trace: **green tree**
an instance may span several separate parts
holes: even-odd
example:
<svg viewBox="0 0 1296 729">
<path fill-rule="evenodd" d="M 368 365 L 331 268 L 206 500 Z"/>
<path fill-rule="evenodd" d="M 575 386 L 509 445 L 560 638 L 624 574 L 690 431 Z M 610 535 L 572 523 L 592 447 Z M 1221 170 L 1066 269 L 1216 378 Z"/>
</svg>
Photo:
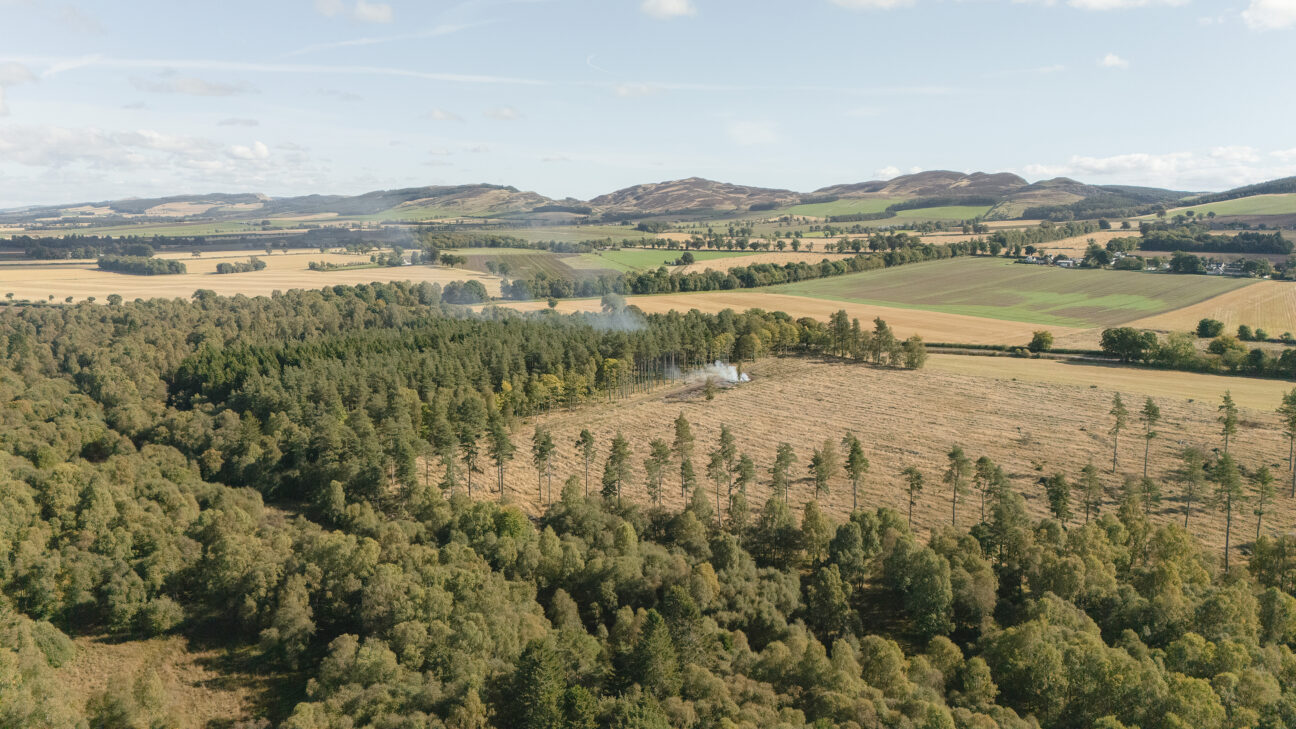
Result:
<svg viewBox="0 0 1296 729">
<path fill-rule="evenodd" d="M 1064 474 L 1056 473 L 1043 480 L 1050 511 L 1054 517 L 1065 526 L 1071 517 L 1070 498 L 1071 487 Z"/>
<path fill-rule="evenodd" d="M 1038 353 L 1048 351 L 1052 349 L 1054 342 L 1054 338 L 1051 332 L 1044 330 L 1034 331 L 1032 339 L 1028 346 L 1029 351 Z"/>
<path fill-rule="evenodd" d="M 505 472 L 507 465 L 513 458 L 516 448 L 511 439 L 507 423 L 503 415 L 496 413 L 492 413 L 489 420 L 488 431 L 488 446 L 489 454 L 496 466 L 498 479 L 498 489 L 502 498 L 504 494 Z"/>
<path fill-rule="evenodd" d="M 623 482 L 628 479 L 629 475 L 631 453 L 629 443 L 619 430 L 614 436 L 608 458 L 605 463 L 602 479 L 602 495 L 606 498 L 616 497 L 618 506 L 621 502 L 621 491 Z"/>
<path fill-rule="evenodd" d="M 629 660 L 629 671 L 631 681 L 640 685 L 645 692 L 660 698 L 676 695 L 681 685 L 680 668 L 669 628 L 660 613 L 655 610 L 649 610 L 640 631 L 640 636 L 634 647 Z"/>
<path fill-rule="evenodd" d="M 947 469 L 942 479 L 951 489 L 951 524 L 957 526 L 957 503 L 959 495 L 966 491 L 966 485 L 973 473 L 973 463 L 960 446 L 955 445 L 947 455 Z"/>
<path fill-rule="evenodd" d="M 670 461 L 672 453 L 670 445 L 664 439 L 653 439 L 649 444 L 650 454 L 645 458 L 644 466 L 649 494 L 654 503 L 660 504 L 662 492 L 662 483 L 665 470 Z"/>
<path fill-rule="evenodd" d="M 853 433 L 848 431 L 842 441 L 842 447 L 845 454 L 844 467 L 852 488 L 852 513 L 858 511 L 858 491 L 864 477 L 867 473 L 870 465 L 868 460 L 864 453 L 861 442 Z"/>
<path fill-rule="evenodd" d="M 541 426 L 537 426 L 533 435 L 532 444 L 532 461 L 537 471 L 537 482 L 541 504 L 546 500 L 542 483 L 542 479 L 547 478 L 549 487 L 549 500 L 552 501 L 552 459 L 555 448 L 555 444 L 549 431 Z"/>
<path fill-rule="evenodd" d="M 566 688 L 566 679 L 558 653 L 550 640 L 533 640 L 526 648 L 517 662 L 508 691 L 504 694 L 505 704 L 501 713 L 507 725 L 529 729 L 564 729 L 566 713 L 563 701 Z"/>
<path fill-rule="evenodd" d="M 1291 481 L 1291 497 L 1296 499 L 1296 387 L 1293 390 L 1285 394 L 1278 411 L 1282 419 L 1285 434 L 1289 440 L 1289 469 Z"/>
<path fill-rule="evenodd" d="M 1192 506 L 1195 500 L 1201 498 L 1205 490 L 1207 475 L 1207 457 L 1200 449 L 1193 447 L 1187 447 L 1180 455 L 1180 465 L 1175 474 L 1181 486 L 1184 504 L 1184 528 L 1188 528 Z"/>
<path fill-rule="evenodd" d="M 575 444 L 583 459 L 585 472 L 585 495 L 589 497 L 590 472 L 590 468 L 595 455 L 596 444 L 595 439 L 591 432 L 587 429 L 582 429 Z"/>
<path fill-rule="evenodd" d="M 1104 494 L 1104 489 L 1100 478 L 1098 468 L 1090 461 L 1081 471 L 1081 476 L 1078 483 L 1081 493 L 1082 500 L 1085 510 L 1085 524 L 1089 523 L 1091 516 L 1098 514 Z"/>
<path fill-rule="evenodd" d="M 1143 477 L 1148 478 L 1148 465 L 1150 450 L 1150 443 L 1158 434 L 1153 430 L 1162 417 L 1159 407 L 1152 398 L 1148 397 L 1140 414 L 1140 418 L 1144 425 L 1145 451 L 1143 469 Z"/>
<path fill-rule="evenodd" d="M 686 497 L 689 489 L 695 485 L 695 478 L 692 460 L 695 440 L 690 424 L 682 410 L 674 422 L 674 439 L 672 445 L 673 452 L 680 465 L 680 474 L 681 496 Z"/>
<path fill-rule="evenodd" d="M 1218 409 L 1220 414 L 1217 420 L 1221 426 L 1221 433 L 1224 439 L 1224 453 L 1228 455 L 1231 437 L 1237 433 L 1239 418 L 1239 412 L 1230 391 L 1226 391 L 1222 399 L 1222 403 Z"/>
<path fill-rule="evenodd" d="M 922 491 L 924 486 L 924 476 L 916 466 L 910 464 L 902 472 L 902 476 L 905 478 L 908 503 L 908 525 L 912 530 L 912 524 L 913 510 Z"/>
<path fill-rule="evenodd" d="M 1231 530 L 1234 511 L 1246 497 L 1242 487 L 1242 479 L 1238 468 L 1231 455 L 1225 453 L 1217 460 L 1212 471 L 1212 478 L 1216 486 L 1214 501 L 1216 507 L 1224 511 L 1226 518 L 1226 537 L 1224 547 L 1224 570 L 1228 572 L 1230 561 Z"/>
<path fill-rule="evenodd" d="M 1254 493 L 1254 513 L 1257 518 L 1256 539 L 1260 539 L 1263 518 L 1268 511 L 1270 504 L 1277 493 L 1276 480 L 1268 467 L 1262 465 L 1252 473 L 1250 480 Z"/>
<path fill-rule="evenodd" d="M 1128 410 L 1124 404 L 1120 394 L 1116 393 L 1113 398 L 1112 407 L 1109 413 L 1113 418 L 1113 424 L 1109 432 L 1113 437 L 1113 459 L 1112 472 L 1115 473 L 1118 467 L 1118 451 L 1120 434 L 1126 426 L 1128 422 Z"/>
<path fill-rule="evenodd" d="M 838 456 L 833 442 L 830 438 L 824 442 L 821 448 L 814 450 L 809 465 L 809 470 L 815 484 L 815 497 L 829 493 L 829 480 L 838 467 Z"/>
<path fill-rule="evenodd" d="M 770 469 L 771 479 L 771 487 L 776 495 L 781 495 L 786 503 L 788 498 L 790 471 L 796 461 L 796 457 L 791 445 L 787 443 L 780 443 L 777 447 L 774 462 Z"/>
<path fill-rule="evenodd" d="M 470 391 L 468 395 L 461 401 L 457 410 L 457 431 L 458 443 L 465 463 L 468 494 L 472 497 L 472 473 L 479 472 L 478 459 L 480 455 L 480 446 L 479 441 L 487 423 L 486 407 L 480 395 L 474 391 Z"/>
<path fill-rule="evenodd" d="M 855 620 L 855 614 L 850 605 L 851 586 L 843 580 L 838 566 L 834 564 L 819 569 L 808 584 L 806 594 L 806 615 L 812 629 L 821 640 L 828 641 L 849 636 L 853 631 Z"/>
</svg>

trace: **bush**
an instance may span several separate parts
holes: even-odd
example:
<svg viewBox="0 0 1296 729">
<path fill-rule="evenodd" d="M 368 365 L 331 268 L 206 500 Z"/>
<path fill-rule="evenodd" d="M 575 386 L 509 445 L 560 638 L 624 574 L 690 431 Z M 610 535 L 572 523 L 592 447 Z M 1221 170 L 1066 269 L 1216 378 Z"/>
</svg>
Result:
<svg viewBox="0 0 1296 729">
<path fill-rule="evenodd" d="M 1051 332 L 1042 330 L 1035 332 L 1031 341 L 1028 346 L 1029 351 L 1037 353 L 1051 350 L 1054 343 L 1054 338 Z"/>
<path fill-rule="evenodd" d="M 1253 341 L 1256 339 L 1255 335 L 1250 326 L 1244 324 L 1238 326 L 1237 333 L 1237 339 L 1243 341 Z"/>
<path fill-rule="evenodd" d="M 1223 333 L 1224 323 L 1214 319 L 1204 318 L 1198 322 L 1196 330 L 1197 336 L 1201 338 L 1215 338 Z"/>
</svg>

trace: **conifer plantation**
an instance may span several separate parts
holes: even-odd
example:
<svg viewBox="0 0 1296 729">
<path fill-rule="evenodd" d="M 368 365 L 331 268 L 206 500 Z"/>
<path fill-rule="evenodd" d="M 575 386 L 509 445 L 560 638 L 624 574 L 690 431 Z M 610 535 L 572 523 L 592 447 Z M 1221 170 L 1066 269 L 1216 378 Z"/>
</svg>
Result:
<svg viewBox="0 0 1296 729">
<path fill-rule="evenodd" d="M 1274 505 L 1291 499 L 1285 449 L 1267 464 L 1244 462 L 1229 446 L 1246 425 L 1230 395 L 1221 402 L 1211 448 L 1183 447 L 1158 434 L 1164 416 L 1151 399 L 1135 414 L 1118 397 L 1091 431 L 1145 477 L 1115 483 L 1104 462 L 1024 481 L 961 443 L 940 443 L 943 460 L 906 462 L 903 473 L 880 474 L 870 444 L 848 431 L 802 443 L 793 431 L 754 450 L 726 427 L 706 437 L 669 403 L 672 427 L 643 440 L 550 431 L 545 415 L 614 405 L 704 364 L 777 356 L 847 361 L 860 378 L 921 365 L 921 342 L 899 342 L 884 322 L 816 321 L 757 311 L 642 316 L 611 303 L 605 315 L 471 313 L 443 303 L 435 285 L 378 284 L 247 297 L 5 308 L 0 325 L 0 727 L 174 727 L 176 706 L 153 674 L 121 675 L 83 702 L 59 688 L 83 638 L 126 644 L 172 635 L 244 661 L 264 690 L 235 727 L 456 729 L 853 727 L 859 729 L 1203 728 L 1296 727 L 1296 542 L 1273 526 Z M 1227 519 L 1225 549 L 1201 545 L 1191 527 L 1204 509 Z M 888 509 L 861 497 L 861 485 L 884 477 L 906 485 Z M 508 473 L 526 468 L 539 511 L 520 510 Z M 943 525 L 915 532 L 911 512 L 919 503 L 939 504 Z M 1148 452 L 1174 453 L 1175 473 L 1148 472 Z M 1026 508 L 1027 492 L 1047 501 L 1051 517 L 1035 518 Z M 829 513 L 818 500 L 841 493 L 852 513 Z M 1289 422 L 1295 395 L 1274 405 Z M 678 492 L 684 509 L 660 506 Z"/>
</svg>

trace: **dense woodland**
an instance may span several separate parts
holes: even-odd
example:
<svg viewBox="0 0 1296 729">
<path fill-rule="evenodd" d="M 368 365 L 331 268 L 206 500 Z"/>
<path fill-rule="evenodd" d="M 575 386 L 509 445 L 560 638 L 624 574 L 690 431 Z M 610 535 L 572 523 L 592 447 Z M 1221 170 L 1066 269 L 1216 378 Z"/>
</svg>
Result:
<svg viewBox="0 0 1296 729">
<path fill-rule="evenodd" d="M 781 353 L 853 357 L 861 368 L 920 366 L 921 343 L 897 341 L 883 321 L 866 328 L 840 315 L 827 324 L 761 312 L 641 316 L 610 299 L 606 315 L 522 317 L 493 310 L 478 318 L 443 306 L 435 285 L 386 284 L 242 297 L 5 309 L 0 327 L 0 723 L 7 727 L 169 727 L 168 700 L 154 675 L 120 676 L 83 706 L 59 693 L 54 674 L 77 654 L 69 635 L 106 634 L 125 641 L 169 633 L 217 635 L 229 647 L 254 646 L 261 670 L 279 677 L 286 708 L 263 718 L 285 727 L 609 727 L 888 727 L 897 729 L 1070 727 L 1214 728 L 1296 726 L 1296 544 L 1262 536 L 1247 565 L 1204 552 L 1182 526 L 1147 520 L 1161 481 L 1141 480 L 1111 495 L 1095 490 L 1094 469 L 1047 479 L 1053 519 L 1031 520 L 1018 490 L 991 461 L 952 448 L 947 462 L 915 464 L 904 473 L 911 501 L 942 489 L 982 519 L 975 528 L 915 535 L 903 514 L 861 503 L 847 521 L 833 521 L 812 502 L 797 510 L 777 487 L 794 469 L 856 482 L 868 478 L 868 445 L 846 433 L 801 464 L 782 445 L 767 474 L 728 441 L 699 442 L 682 416 L 668 442 L 580 441 L 592 469 L 550 475 L 559 485 L 544 514 L 532 519 L 512 506 L 467 498 L 516 458 L 543 466 L 555 446 L 541 428 L 524 444 L 517 421 L 529 413 L 616 396 L 661 376 L 656 367 Z M 1186 454 L 1180 488 L 1195 488 L 1202 508 L 1242 508 L 1279 499 L 1273 478 L 1229 459 Z M 648 505 L 654 488 L 690 492 L 689 508 L 677 513 Z M 1134 435 L 1143 422 L 1114 402 L 1113 433 Z M 759 478 L 784 497 L 747 505 L 744 487 Z M 629 483 L 627 462 L 642 457 L 649 483 Z M 1221 409 L 1224 452 L 1238 413 Z M 1287 420 L 1296 435 L 1296 394 Z"/>
<path fill-rule="evenodd" d="M 187 272 L 187 266 L 181 261 L 173 259 L 163 259 L 144 256 L 116 255 L 105 255 L 98 258 L 98 266 L 101 270 L 136 275 L 166 275 L 183 274 Z"/>
</svg>

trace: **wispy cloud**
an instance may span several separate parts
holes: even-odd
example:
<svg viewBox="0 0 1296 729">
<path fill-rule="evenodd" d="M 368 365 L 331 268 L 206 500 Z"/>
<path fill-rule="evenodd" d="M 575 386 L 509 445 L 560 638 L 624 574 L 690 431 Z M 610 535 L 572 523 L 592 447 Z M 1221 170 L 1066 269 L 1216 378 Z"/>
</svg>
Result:
<svg viewBox="0 0 1296 729">
<path fill-rule="evenodd" d="M 1150 184 L 1186 190 L 1222 189 L 1296 174 L 1296 150 L 1280 150 L 1267 153 L 1248 145 L 1222 145 L 1202 151 L 1180 151 L 1161 153 L 1136 152 L 1107 156 L 1074 156 L 1064 163 L 1029 165 L 1021 171 L 1031 178 L 1066 176 L 1111 183 Z"/>
<path fill-rule="evenodd" d="M 419 40 L 449 35 L 486 24 L 488 23 L 474 23 L 472 24 L 441 25 L 421 31 L 383 36 L 363 37 L 325 43 L 313 44 L 286 53 L 281 57 L 291 57 L 335 49 L 376 45 L 412 40 Z"/>
<path fill-rule="evenodd" d="M 356 0 L 348 14 L 347 5 L 343 0 L 315 0 L 314 5 L 316 11 L 326 17 L 336 17 L 344 15 L 348 15 L 358 21 L 373 23 L 391 23 L 394 16 L 391 6 L 385 3 L 371 3 L 364 0 Z"/>
<path fill-rule="evenodd" d="M 435 108 L 423 116 L 428 119 L 435 121 L 462 121 L 462 117 L 454 112 L 439 108 Z"/>
<path fill-rule="evenodd" d="M 256 90 L 246 84 L 233 84 L 209 81 L 197 77 L 174 74 L 165 74 L 159 78 L 147 78 L 136 76 L 130 78 L 131 84 L 139 90 L 154 93 L 191 95 L 196 96 L 228 96 L 251 93 Z"/>
<path fill-rule="evenodd" d="M 520 111 L 513 107 L 505 105 L 493 108 L 488 110 L 484 113 L 486 117 L 497 120 L 504 121 L 512 121 L 521 119 L 523 116 Z"/>
<path fill-rule="evenodd" d="M 226 118 L 217 122 L 218 126 L 256 127 L 261 123 L 258 120 L 249 118 Z"/>
<path fill-rule="evenodd" d="M 1126 69 L 1130 67 L 1130 62 L 1122 57 L 1114 53 L 1109 53 L 1099 60 L 1099 65 L 1105 68 L 1120 69 Z"/>
<path fill-rule="evenodd" d="M 1286 29 L 1296 27 L 1296 0 L 1251 0 L 1250 5 L 1242 14 L 1244 22 L 1252 29 L 1261 31 Z"/>
<path fill-rule="evenodd" d="M 742 146 L 756 146 L 774 144 L 779 140 L 776 122 L 761 120 L 737 120 L 729 123 L 726 128 L 726 134 L 733 143 Z"/>
<path fill-rule="evenodd" d="M 643 0 L 641 8 L 644 13 L 659 19 L 668 19 L 695 15 L 697 11 L 691 0 Z"/>
</svg>

